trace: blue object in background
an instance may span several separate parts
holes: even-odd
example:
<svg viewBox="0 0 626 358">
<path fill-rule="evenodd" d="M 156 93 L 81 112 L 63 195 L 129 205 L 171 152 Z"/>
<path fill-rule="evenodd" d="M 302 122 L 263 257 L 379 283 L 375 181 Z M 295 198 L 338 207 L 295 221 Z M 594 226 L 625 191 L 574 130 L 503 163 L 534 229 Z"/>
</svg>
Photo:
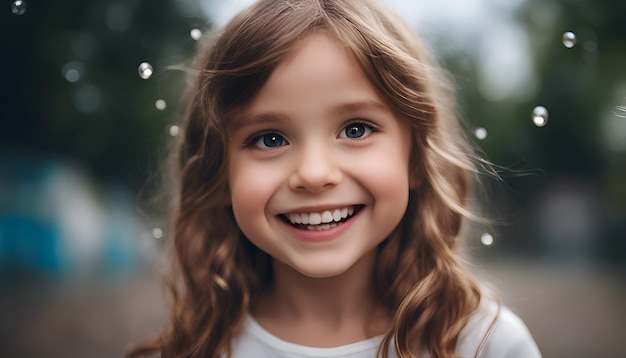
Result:
<svg viewBox="0 0 626 358">
<path fill-rule="evenodd" d="M 156 252 L 156 245 L 141 223 L 134 207 L 134 197 L 129 190 L 116 186 L 105 186 L 90 179 L 80 170 L 58 160 L 33 160 L 29 158 L 0 158 L 0 277 L 10 278 L 16 274 L 38 275 L 43 274 L 64 276 L 84 276 L 96 271 L 111 274 L 125 273 L 141 267 L 142 263 L 150 262 Z"/>
<path fill-rule="evenodd" d="M 29 272 L 39 270 L 53 271 L 61 269 L 62 264 L 58 249 L 59 239 L 59 234 L 58 229 L 52 222 L 40 222 L 30 217 L 10 213 L 0 217 L 0 272 L 23 271 Z"/>
</svg>

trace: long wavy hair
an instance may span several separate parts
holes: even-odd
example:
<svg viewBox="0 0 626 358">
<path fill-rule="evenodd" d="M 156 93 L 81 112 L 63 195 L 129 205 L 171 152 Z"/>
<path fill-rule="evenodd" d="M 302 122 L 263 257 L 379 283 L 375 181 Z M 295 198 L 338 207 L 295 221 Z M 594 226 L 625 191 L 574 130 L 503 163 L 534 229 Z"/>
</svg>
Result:
<svg viewBox="0 0 626 358">
<path fill-rule="evenodd" d="M 272 282 L 271 258 L 248 241 L 239 229 L 227 200 L 229 190 L 227 177 L 229 126 L 231 119 L 248 104 L 296 43 L 312 33 L 322 31 L 342 43 L 352 54 L 381 97 L 399 119 L 407 123 L 412 133 L 411 174 L 418 185 L 410 190 L 408 209 L 395 231 L 379 245 L 374 279 L 379 300 L 393 315 L 392 324 L 383 339 L 377 355 L 386 358 L 392 344 L 400 357 L 414 357 L 423 349 L 433 357 L 454 357 L 460 332 L 479 305 L 481 292 L 477 283 L 462 263 L 456 250 L 464 221 L 472 218 L 468 203 L 475 160 L 455 113 L 455 104 L 447 81 L 426 50 L 404 22 L 371 0 L 261 0 L 237 16 L 207 43 L 197 57 L 186 99 L 186 113 L 176 159 L 177 191 L 174 195 L 172 220 L 173 268 L 170 290 L 173 300 L 169 328 L 157 338 L 131 349 L 129 357 L 161 352 L 162 357 L 210 357 L 231 356 L 231 342 L 241 330 L 252 301 Z"/>
</svg>

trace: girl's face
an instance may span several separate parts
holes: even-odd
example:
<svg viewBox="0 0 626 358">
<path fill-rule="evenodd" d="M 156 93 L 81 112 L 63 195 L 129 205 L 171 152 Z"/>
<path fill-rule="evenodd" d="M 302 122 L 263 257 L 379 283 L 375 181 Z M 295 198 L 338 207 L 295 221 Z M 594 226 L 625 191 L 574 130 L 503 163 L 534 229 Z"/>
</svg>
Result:
<svg viewBox="0 0 626 358">
<path fill-rule="evenodd" d="M 237 223 L 250 241 L 281 263 L 309 277 L 329 277 L 341 274 L 366 257 L 372 257 L 374 250 L 397 226 L 404 214 L 408 203 L 410 132 L 406 124 L 400 122 L 380 98 L 354 59 L 338 42 L 323 34 L 314 34 L 301 41 L 275 70 L 253 100 L 234 121 L 229 147 L 229 183 L 232 206 Z"/>
</svg>

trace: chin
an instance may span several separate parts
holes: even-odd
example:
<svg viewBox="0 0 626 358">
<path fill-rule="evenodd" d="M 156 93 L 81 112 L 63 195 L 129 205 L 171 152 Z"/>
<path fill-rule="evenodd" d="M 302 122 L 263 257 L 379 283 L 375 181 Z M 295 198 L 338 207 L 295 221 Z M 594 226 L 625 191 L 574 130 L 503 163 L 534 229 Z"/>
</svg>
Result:
<svg viewBox="0 0 626 358">
<path fill-rule="evenodd" d="M 317 269 L 319 270 L 298 270 L 299 273 L 309 278 L 318 279 L 330 278 L 339 276 L 347 271 L 345 270 L 321 270 Z"/>
<path fill-rule="evenodd" d="M 300 273 L 300 274 L 309 278 L 314 278 L 318 279 L 336 277 L 341 275 L 345 273 L 350 270 L 350 268 L 354 266 L 354 263 L 340 263 L 336 262 L 329 263 L 325 262 L 321 263 L 308 263 L 304 265 L 290 265 L 292 269 L 293 269 Z"/>
</svg>

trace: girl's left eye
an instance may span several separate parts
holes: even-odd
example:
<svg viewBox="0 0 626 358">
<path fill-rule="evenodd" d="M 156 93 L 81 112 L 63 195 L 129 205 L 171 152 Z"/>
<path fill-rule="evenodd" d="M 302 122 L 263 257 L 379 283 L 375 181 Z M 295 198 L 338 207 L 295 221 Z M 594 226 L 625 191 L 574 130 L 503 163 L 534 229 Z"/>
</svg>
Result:
<svg viewBox="0 0 626 358">
<path fill-rule="evenodd" d="M 365 137 L 371 134 L 374 128 L 366 124 L 356 122 L 358 123 L 353 123 L 346 126 L 340 133 L 340 137 L 345 138 L 357 139 Z"/>
</svg>

